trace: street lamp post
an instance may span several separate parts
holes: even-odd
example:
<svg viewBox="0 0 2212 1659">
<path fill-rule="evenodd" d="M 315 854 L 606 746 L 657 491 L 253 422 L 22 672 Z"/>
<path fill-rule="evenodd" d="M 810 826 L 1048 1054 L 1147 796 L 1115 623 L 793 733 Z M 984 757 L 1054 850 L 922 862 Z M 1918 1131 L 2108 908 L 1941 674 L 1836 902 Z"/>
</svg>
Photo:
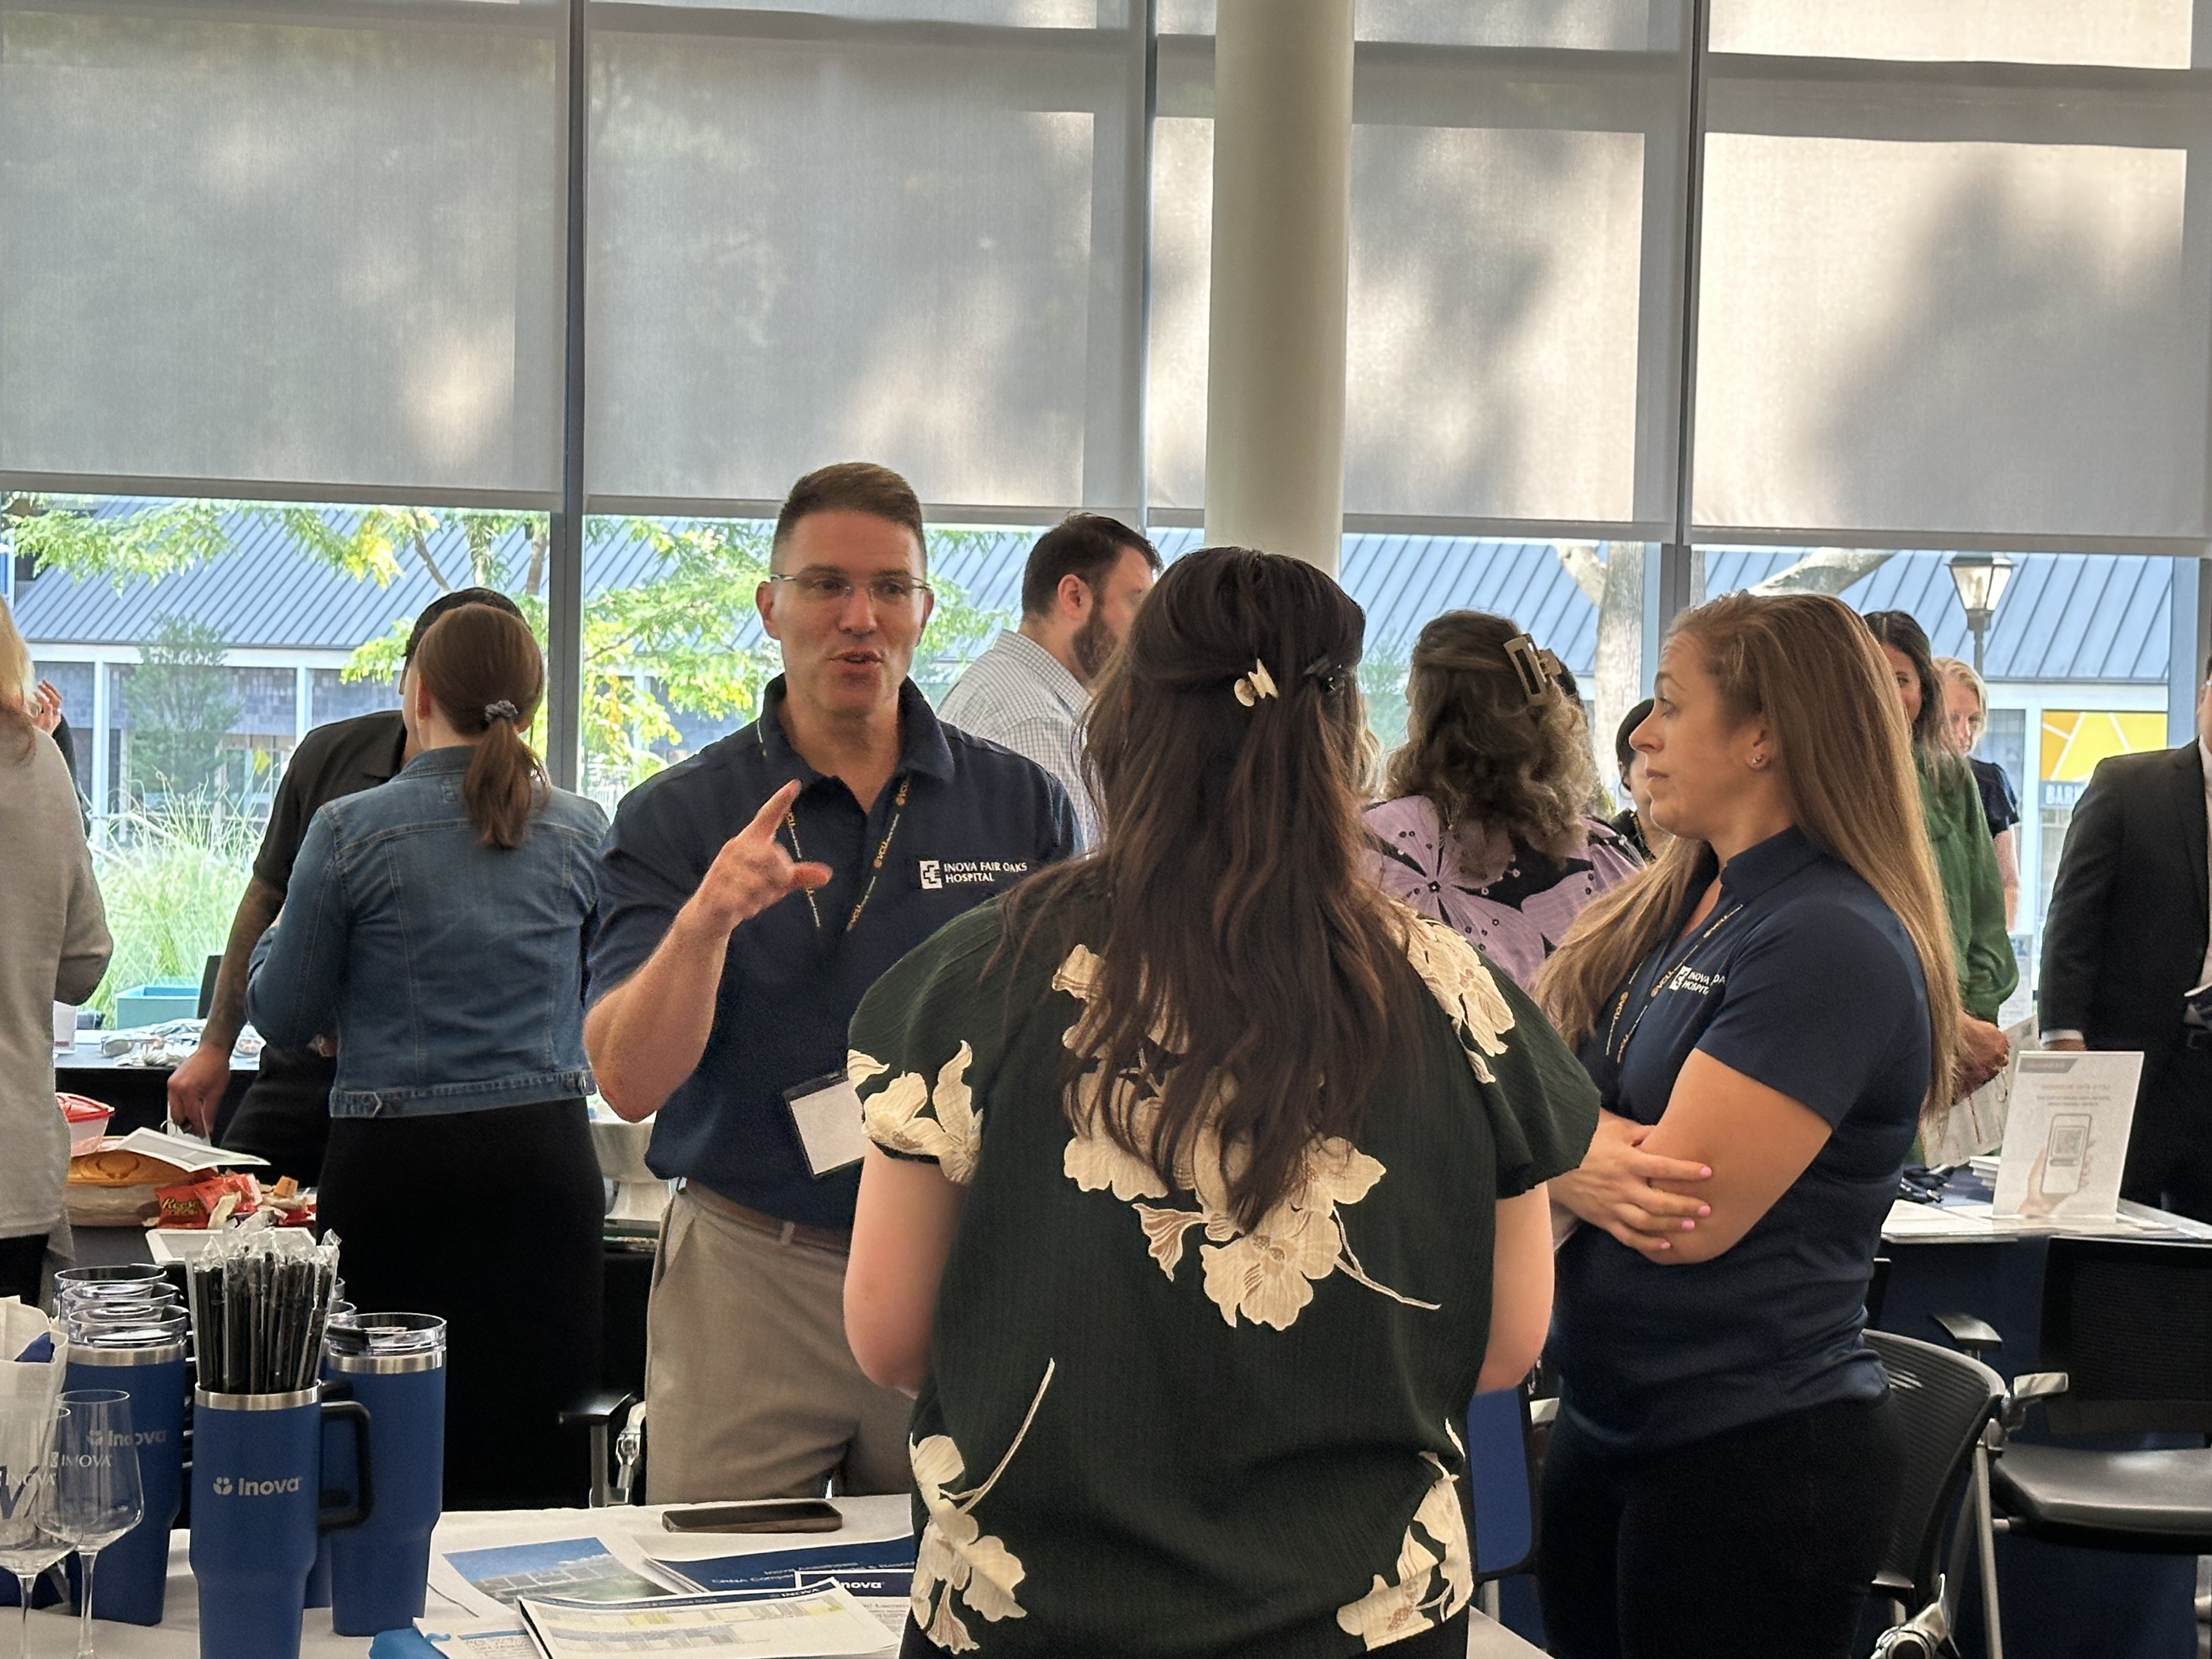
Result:
<svg viewBox="0 0 2212 1659">
<path fill-rule="evenodd" d="M 2013 561 L 2002 555 L 1959 553 L 1952 556 L 1948 565 L 1972 638 L 1973 666 L 1978 675 L 1983 672 L 1985 636 L 2014 569 Z"/>
</svg>

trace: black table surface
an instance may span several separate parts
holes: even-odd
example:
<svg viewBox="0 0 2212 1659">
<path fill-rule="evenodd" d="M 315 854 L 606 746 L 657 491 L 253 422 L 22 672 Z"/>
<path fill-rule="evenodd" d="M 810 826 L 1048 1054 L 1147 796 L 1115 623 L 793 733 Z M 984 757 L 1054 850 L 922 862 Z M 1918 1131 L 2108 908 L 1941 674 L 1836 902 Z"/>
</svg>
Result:
<svg viewBox="0 0 2212 1659">
<path fill-rule="evenodd" d="M 99 1052 L 100 1033 L 88 1033 L 74 1051 L 55 1054 L 57 1088 L 110 1106 L 116 1112 L 109 1132 L 121 1136 L 140 1127 L 159 1128 L 167 1117 L 167 1089 L 173 1066 L 125 1066 Z M 226 1121 L 257 1073 L 253 1059 L 232 1055 L 230 1080 L 218 1109 L 217 1124 Z"/>
</svg>

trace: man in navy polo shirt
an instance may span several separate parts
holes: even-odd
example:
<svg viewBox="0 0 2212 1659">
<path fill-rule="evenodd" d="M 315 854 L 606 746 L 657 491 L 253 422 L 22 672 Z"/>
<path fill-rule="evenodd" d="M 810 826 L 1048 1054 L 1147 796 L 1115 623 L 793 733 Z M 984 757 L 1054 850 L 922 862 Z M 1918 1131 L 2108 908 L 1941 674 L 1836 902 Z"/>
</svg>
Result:
<svg viewBox="0 0 2212 1659">
<path fill-rule="evenodd" d="M 604 1098 L 633 1121 L 658 1113 L 647 1164 L 682 1185 L 663 1223 L 648 1318 L 649 1501 L 661 1503 L 819 1494 L 833 1475 L 852 1493 L 906 1491 L 908 1401 L 866 1381 L 842 1334 L 842 1281 L 859 1181 L 858 1105 L 842 1085 L 850 1016 L 883 971 L 948 921 L 1072 849 L 1074 818 L 1065 792 L 1033 763 L 940 724 L 907 674 L 932 605 L 919 501 L 896 473 L 858 462 L 826 467 L 798 481 L 781 508 L 757 605 L 786 671 L 766 689 L 757 721 L 641 786 L 623 800 L 600 857 L 600 927 L 591 951 L 586 1043 Z"/>
</svg>

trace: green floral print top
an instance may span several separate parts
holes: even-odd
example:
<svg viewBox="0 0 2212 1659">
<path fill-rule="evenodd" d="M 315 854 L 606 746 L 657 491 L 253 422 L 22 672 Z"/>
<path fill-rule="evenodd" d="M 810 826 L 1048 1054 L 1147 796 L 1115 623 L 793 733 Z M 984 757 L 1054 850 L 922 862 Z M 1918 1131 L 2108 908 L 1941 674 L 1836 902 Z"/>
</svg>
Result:
<svg viewBox="0 0 2212 1659">
<path fill-rule="evenodd" d="M 1408 968 L 1425 987 L 1422 1024 L 1370 1096 L 1358 1139 L 1317 1139 L 1293 1188 L 1249 1231 L 1231 1217 L 1222 1148 L 1202 1133 L 1171 1182 L 1112 1141 L 1098 1119 L 1109 1097 L 1132 1109 L 1139 1133 L 1176 1055 L 1156 1041 L 1140 1066 L 1111 1076 L 1070 1054 L 1106 931 L 1103 914 L 1063 909 L 1018 949 L 1004 949 L 995 902 L 952 921 L 881 979 L 854 1016 L 849 1065 L 872 1140 L 893 1156 L 934 1161 L 964 1197 L 936 1310 L 930 1372 L 910 1431 L 920 1550 L 911 1611 L 936 1648 L 988 1656 L 1341 1656 L 1383 1647 L 1453 1618 L 1473 1597 L 1473 1557 L 1455 1481 L 1465 1462 L 1458 1431 L 1483 1358 L 1490 1315 L 1494 1204 L 1577 1165 L 1595 1124 L 1595 1090 L 1541 1013 L 1452 929 L 1404 911 Z"/>
</svg>

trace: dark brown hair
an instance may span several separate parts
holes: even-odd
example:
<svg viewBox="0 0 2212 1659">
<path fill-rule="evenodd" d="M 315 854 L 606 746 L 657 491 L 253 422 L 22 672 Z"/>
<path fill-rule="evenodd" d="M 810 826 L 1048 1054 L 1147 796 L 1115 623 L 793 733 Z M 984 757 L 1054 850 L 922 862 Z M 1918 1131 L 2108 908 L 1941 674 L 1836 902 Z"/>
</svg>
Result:
<svg viewBox="0 0 2212 1659">
<path fill-rule="evenodd" d="M 1942 680 L 1934 664 L 1932 647 L 1924 630 L 1909 613 L 1893 610 L 1866 613 L 1862 620 L 1878 644 L 1898 650 L 1911 662 L 1921 689 L 1921 711 L 1911 725 L 1911 736 L 1916 753 L 1926 763 L 1948 757 L 1951 752 L 1945 732 L 1948 719 Z"/>
<path fill-rule="evenodd" d="M 805 475 L 793 485 L 779 511 L 772 536 L 771 560 L 781 555 L 794 526 L 805 517 L 824 512 L 854 512 L 874 517 L 908 531 L 915 539 L 925 574 L 927 563 L 927 545 L 919 498 L 903 477 L 888 468 L 865 461 L 833 464 Z"/>
<path fill-rule="evenodd" d="M 1546 678 L 1533 698 L 1504 647 L 1522 632 L 1511 619 L 1471 610 L 1437 616 L 1423 628 L 1413 647 L 1407 684 L 1409 741 L 1389 758 L 1385 789 L 1389 797 L 1419 796 L 1431 801 L 1447 832 L 1494 829 L 1554 857 L 1571 855 L 1585 840 L 1581 818 L 1598 790 L 1595 763 L 1577 703 L 1553 678 Z"/>
<path fill-rule="evenodd" d="M 511 597 L 484 586 L 471 586 L 446 592 L 432 601 L 418 614 L 405 645 L 402 664 L 411 664 L 428 629 L 443 616 L 465 605 L 477 604 L 489 605 L 520 618 L 521 612 Z"/>
<path fill-rule="evenodd" d="M 1734 720 L 1765 720 L 1796 828 L 1818 848 L 1852 867 L 1895 915 L 1910 937 L 1923 976 L 1930 1025 L 1930 1068 L 1922 1123 L 1933 1127 L 1951 1100 L 1960 1006 L 1948 916 L 1920 808 L 1917 787 L 1890 668 L 1860 619 L 1837 598 L 1803 592 L 1763 596 L 1739 591 L 1680 614 L 1670 636 L 1693 644 Z M 1540 972 L 1534 988 L 1538 1001 L 1571 1045 L 1580 1045 L 1653 948 L 1679 926 L 1692 888 L 1712 877 L 1709 844 L 1676 835 L 1646 873 L 1593 901 Z"/>
<path fill-rule="evenodd" d="M 482 733 L 464 780 L 463 795 L 471 817 L 479 830 L 478 844 L 511 849 L 521 845 L 550 789 L 550 780 L 522 734 L 535 717 L 544 689 L 544 656 L 521 617 L 483 604 L 467 604 L 434 620 L 422 637 L 413 664 L 420 681 L 451 726 L 464 737 Z"/>
<path fill-rule="evenodd" d="M 1291 558 L 1224 546 L 1193 552 L 1170 566 L 1104 673 L 1087 716 L 1087 759 L 1106 828 L 1095 856 L 1045 872 L 1008 901 L 1008 936 L 1027 943 L 1050 914 L 1067 902 L 1103 902 L 1107 914 L 1097 977 L 1071 1048 L 1103 1081 L 1146 1072 L 1171 1050 L 1156 1104 L 1129 1088 L 1068 1089 L 1066 1109 L 1079 1128 L 1095 1114 L 1115 1142 L 1176 1186 L 1188 1186 L 1193 1158 L 1216 1144 L 1231 1212 L 1249 1230 L 1296 1185 L 1316 1138 L 1352 1133 L 1388 1055 L 1413 1044 L 1402 924 L 1365 873 L 1358 789 L 1364 719 L 1355 674 L 1364 627 L 1362 611 L 1325 574 Z"/>
<path fill-rule="evenodd" d="M 1140 552 L 1155 574 L 1163 568 L 1159 556 L 1149 539 L 1121 521 L 1103 514 L 1074 512 L 1038 538 L 1027 557 L 1022 586 L 1022 606 L 1024 616 L 1043 616 L 1051 611 L 1062 579 L 1073 574 L 1097 596 L 1127 550 Z"/>
</svg>

